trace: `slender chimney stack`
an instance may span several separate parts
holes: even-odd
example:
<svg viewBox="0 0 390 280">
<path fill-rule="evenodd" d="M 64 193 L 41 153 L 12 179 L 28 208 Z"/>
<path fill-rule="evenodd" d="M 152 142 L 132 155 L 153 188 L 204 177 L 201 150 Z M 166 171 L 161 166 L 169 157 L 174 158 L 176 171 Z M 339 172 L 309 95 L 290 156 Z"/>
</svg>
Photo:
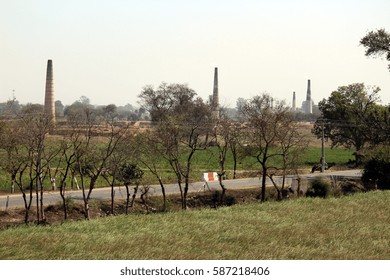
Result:
<svg viewBox="0 0 390 280">
<path fill-rule="evenodd" d="M 54 90 L 54 86 L 53 71 L 52 60 L 48 60 L 47 65 L 46 81 L 45 96 L 44 110 L 45 114 L 49 117 L 52 123 L 55 123 L 55 111 Z"/>
<path fill-rule="evenodd" d="M 293 98 L 292 107 L 293 112 L 297 111 L 296 110 L 296 94 L 294 90 L 293 94 Z"/>
<path fill-rule="evenodd" d="M 218 69 L 219 68 L 215 67 L 214 72 L 214 83 L 212 101 L 212 111 L 213 115 L 215 118 L 219 118 L 219 105 L 218 86 Z"/>
<path fill-rule="evenodd" d="M 308 80 L 307 92 L 306 101 L 306 113 L 311 114 L 312 114 L 312 106 L 311 91 L 311 87 L 310 80 Z"/>
</svg>

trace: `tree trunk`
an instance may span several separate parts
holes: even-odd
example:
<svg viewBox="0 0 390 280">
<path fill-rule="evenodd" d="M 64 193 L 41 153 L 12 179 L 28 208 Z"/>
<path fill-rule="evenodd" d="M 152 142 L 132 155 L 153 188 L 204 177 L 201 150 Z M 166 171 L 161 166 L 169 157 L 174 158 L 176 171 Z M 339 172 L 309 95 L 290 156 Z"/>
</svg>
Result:
<svg viewBox="0 0 390 280">
<path fill-rule="evenodd" d="M 40 188 L 40 209 L 41 221 L 44 222 L 45 222 L 46 218 L 45 217 L 44 209 L 43 196 L 43 189 L 42 176 L 39 176 Z"/>
<path fill-rule="evenodd" d="M 183 209 L 185 209 L 184 194 L 183 189 L 181 184 L 181 180 L 178 180 L 178 184 L 181 197 L 182 210 Z"/>
<path fill-rule="evenodd" d="M 275 190 L 276 190 L 277 194 L 277 199 L 278 201 L 282 200 L 282 191 L 278 186 L 273 177 L 273 175 L 270 175 L 269 177 L 273 185 Z"/>
<path fill-rule="evenodd" d="M 133 208 L 135 199 L 138 191 L 139 186 L 138 182 L 134 188 L 134 191 L 130 205 L 131 208 Z"/>
<path fill-rule="evenodd" d="M 297 193 L 298 199 L 300 197 L 301 193 L 301 179 L 299 176 L 297 179 Z"/>
<path fill-rule="evenodd" d="M 36 210 L 37 222 L 39 225 L 40 221 L 40 211 L 39 207 L 40 209 L 39 204 L 39 187 L 37 183 L 36 188 Z"/>
<path fill-rule="evenodd" d="M 90 199 L 91 194 L 93 190 L 99 175 L 96 175 L 92 177 L 91 180 L 89 189 L 87 197 L 87 199 Z"/>
<path fill-rule="evenodd" d="M 163 211 L 164 213 L 167 209 L 166 202 L 166 197 L 165 188 L 163 183 L 160 177 L 158 178 L 160 186 L 162 191 L 163 201 Z"/>
<path fill-rule="evenodd" d="M 88 200 L 85 200 L 84 202 L 85 218 L 88 220 L 90 220 L 89 205 L 89 204 Z"/>
<path fill-rule="evenodd" d="M 233 179 L 236 179 L 237 171 L 237 156 L 235 152 L 233 152 Z"/>
<path fill-rule="evenodd" d="M 81 169 L 81 165 L 79 163 L 79 166 L 80 170 L 79 170 L 81 181 L 81 186 L 83 198 L 84 206 L 84 213 L 85 219 L 89 220 L 90 218 L 89 207 L 89 203 L 87 195 L 86 197 L 85 188 L 84 179 L 83 174 Z"/>
<path fill-rule="evenodd" d="M 280 201 L 283 199 L 282 195 L 282 191 L 281 190 L 277 188 L 277 200 Z"/>
<path fill-rule="evenodd" d="M 16 175 L 14 174 L 12 174 L 11 179 L 11 193 L 12 195 L 15 191 L 15 181 Z"/>
<path fill-rule="evenodd" d="M 129 204 L 130 198 L 130 193 L 128 184 L 125 184 L 126 192 L 126 211 L 125 209 L 126 216 L 128 213 Z"/>
<path fill-rule="evenodd" d="M 186 210 L 188 208 L 187 203 L 187 198 L 189 187 L 189 179 L 188 174 L 185 178 L 185 183 L 184 192 L 183 199 L 183 203 L 182 205 L 184 210 Z"/>
<path fill-rule="evenodd" d="M 67 206 L 65 194 L 66 189 L 66 185 L 61 183 L 60 188 L 60 195 L 62 199 L 64 211 L 64 219 L 67 220 Z"/>
<path fill-rule="evenodd" d="M 25 215 L 24 220 L 25 224 L 28 224 L 29 213 L 29 209 L 27 201 L 27 198 L 24 190 L 21 189 L 22 193 L 23 201 L 24 201 L 25 211 Z"/>
<path fill-rule="evenodd" d="M 185 186 L 184 189 L 182 201 L 182 208 L 183 210 L 187 210 L 187 199 L 188 187 Z"/>
<path fill-rule="evenodd" d="M 149 190 L 149 187 L 145 187 L 141 194 L 141 200 L 147 211 L 148 214 L 149 212 L 149 207 L 144 196 L 146 195 Z"/>
<path fill-rule="evenodd" d="M 263 166 L 262 174 L 262 178 L 261 193 L 261 202 L 265 202 L 266 196 L 266 183 L 267 169 Z"/>
<path fill-rule="evenodd" d="M 114 215 L 114 201 L 115 195 L 114 184 L 112 184 L 111 187 L 111 215 Z"/>
<path fill-rule="evenodd" d="M 31 181 L 30 186 L 29 197 L 29 201 L 27 205 L 26 206 L 26 223 L 28 223 L 29 213 L 31 206 L 33 202 L 33 184 Z"/>
<path fill-rule="evenodd" d="M 220 200 L 220 204 L 223 205 L 224 203 L 226 191 L 226 189 L 223 183 L 223 179 L 222 178 L 224 173 L 220 174 L 218 174 L 219 183 L 222 190 L 222 192 Z"/>
</svg>

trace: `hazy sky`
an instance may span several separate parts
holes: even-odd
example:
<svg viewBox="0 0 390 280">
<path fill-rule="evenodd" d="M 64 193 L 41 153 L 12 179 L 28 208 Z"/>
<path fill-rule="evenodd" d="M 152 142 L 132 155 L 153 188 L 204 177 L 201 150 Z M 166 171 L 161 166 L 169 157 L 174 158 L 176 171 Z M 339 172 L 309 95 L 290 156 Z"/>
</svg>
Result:
<svg viewBox="0 0 390 280">
<path fill-rule="evenodd" d="M 158 86 L 161 82 L 174 83 L 186 83 L 205 99 L 212 93 L 214 67 L 219 67 L 219 92 L 222 105 L 235 107 L 237 97 L 249 98 L 264 91 L 291 104 L 292 92 L 296 91 L 298 104 L 305 99 L 307 79 L 311 79 L 312 97 L 316 103 L 326 97 L 340 86 L 358 82 L 379 86 L 382 90 L 380 94 L 383 103 L 390 103 L 390 76 L 386 60 L 366 58 L 359 41 L 368 31 L 383 28 L 390 32 L 390 0 L 349 1 L 337 0 L 318 1 L 314 0 L 274 0 L 90 0 L 0 0 L 0 102 L 12 99 L 13 90 L 17 99 L 22 103 L 30 102 L 43 104 L 47 59 L 53 59 L 55 91 L 55 99 L 70 104 L 84 95 L 90 98 L 92 104 L 137 104 L 137 96 L 145 85 Z"/>
</svg>

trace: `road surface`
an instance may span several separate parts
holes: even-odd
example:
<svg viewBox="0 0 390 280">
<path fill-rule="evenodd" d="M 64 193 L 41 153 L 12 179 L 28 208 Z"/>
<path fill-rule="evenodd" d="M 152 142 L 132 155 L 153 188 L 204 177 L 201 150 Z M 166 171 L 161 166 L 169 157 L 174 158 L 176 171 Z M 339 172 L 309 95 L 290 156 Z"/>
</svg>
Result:
<svg viewBox="0 0 390 280">
<path fill-rule="evenodd" d="M 317 176 L 332 176 L 337 179 L 346 178 L 357 178 L 361 177 L 361 170 L 355 169 L 354 170 L 336 171 L 332 172 L 320 173 L 305 174 L 301 176 L 309 180 Z M 256 187 L 260 187 L 261 182 L 260 182 L 259 178 L 244 178 L 246 179 L 225 180 L 224 183 L 227 189 L 234 189 Z M 9 195 L 4 195 L 0 196 L 0 210 L 4 210 L 7 208 L 24 207 L 23 199 L 21 194 L 11 194 Z M 104 199 L 110 199 L 111 195 L 111 188 L 97 188 L 92 191 L 91 199 L 103 200 Z M 44 192 L 44 205 L 57 204 L 61 199 L 58 191 Z M 189 192 L 196 192 L 203 191 L 208 189 L 204 182 L 195 182 L 190 184 Z M 70 190 L 65 194 L 75 200 L 82 200 L 83 198 L 81 190 Z M 126 199 L 126 191 L 124 187 L 115 187 L 115 198 L 120 199 Z M 166 184 L 165 187 L 166 194 L 179 193 L 178 184 Z M 159 185 L 152 185 L 149 191 L 149 195 L 161 195 L 161 189 Z M 220 189 L 218 181 L 208 182 L 208 187 L 212 190 L 216 190 Z M 33 195 L 33 206 L 35 202 L 35 192 Z M 286 182 L 289 184 L 293 176 L 289 176 L 290 180 Z M 267 184 L 272 184 L 268 179 Z"/>
</svg>

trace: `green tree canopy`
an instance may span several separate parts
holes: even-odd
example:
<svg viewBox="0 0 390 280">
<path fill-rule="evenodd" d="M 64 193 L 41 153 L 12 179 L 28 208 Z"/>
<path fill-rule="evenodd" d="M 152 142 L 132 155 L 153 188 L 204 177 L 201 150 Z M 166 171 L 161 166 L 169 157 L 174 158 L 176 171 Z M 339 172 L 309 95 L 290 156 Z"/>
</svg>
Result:
<svg viewBox="0 0 390 280">
<path fill-rule="evenodd" d="M 146 109 L 150 113 L 152 121 L 159 121 L 166 116 L 169 112 L 175 112 L 178 114 L 186 112 L 188 108 L 190 108 L 196 96 L 196 92 L 184 84 L 171 84 L 163 83 L 156 89 L 152 86 L 145 86 L 139 96 L 140 100 L 141 107 Z"/>
<path fill-rule="evenodd" d="M 386 32 L 386 30 L 384 29 L 380 29 L 376 31 L 371 31 L 366 34 L 360 41 L 360 45 L 361 44 L 366 48 L 366 52 L 365 55 L 368 56 L 381 56 L 385 55 L 387 60 L 390 61 L 390 33 Z M 388 67 L 390 71 L 390 63 Z"/>
<path fill-rule="evenodd" d="M 324 125 L 324 136 L 332 141 L 332 146 L 343 146 L 349 148 L 353 147 L 359 152 L 371 139 L 372 135 L 369 118 L 378 107 L 377 102 L 379 99 L 377 93 L 381 90 L 377 87 L 367 87 L 362 83 L 356 83 L 346 86 L 341 86 L 336 91 L 332 92 L 329 98 L 322 100 L 319 104 L 319 108 L 322 114 L 316 121 L 312 132 L 320 138 L 322 134 L 322 125 Z"/>
</svg>

